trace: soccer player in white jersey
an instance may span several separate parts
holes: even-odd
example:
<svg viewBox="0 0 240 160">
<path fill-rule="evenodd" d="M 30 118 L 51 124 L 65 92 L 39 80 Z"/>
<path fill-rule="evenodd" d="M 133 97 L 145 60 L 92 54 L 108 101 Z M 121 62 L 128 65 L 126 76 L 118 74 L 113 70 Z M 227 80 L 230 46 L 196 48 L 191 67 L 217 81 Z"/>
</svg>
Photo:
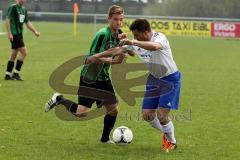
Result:
<svg viewBox="0 0 240 160">
<path fill-rule="evenodd" d="M 145 120 L 153 127 L 159 130 L 163 133 L 162 148 L 164 150 L 167 152 L 173 150 L 177 147 L 175 138 L 174 133 L 174 127 L 172 122 L 169 116 L 170 110 L 178 110 L 180 92 L 181 78 L 181 74 L 178 69 L 174 60 L 170 46 L 168 40 L 164 34 L 155 32 L 151 28 L 149 22 L 145 19 L 137 19 L 131 24 L 130 29 L 134 36 L 134 40 L 124 39 L 122 40 L 122 44 L 126 44 L 122 47 L 118 47 L 104 53 L 94 55 L 87 60 L 87 63 L 92 63 L 96 61 L 100 58 L 111 55 L 123 54 L 127 53 L 131 55 L 135 52 L 142 60 L 146 64 L 148 68 L 150 73 L 147 82 L 145 95 L 143 100 L 142 109 L 142 115 Z M 153 91 L 158 92 L 157 96 Z"/>
<path fill-rule="evenodd" d="M 155 32 L 151 28 L 149 22 L 145 19 L 137 19 L 131 24 L 130 29 L 134 37 L 134 40 L 124 39 L 122 43 L 126 44 L 128 49 L 132 48 L 148 67 L 150 73 L 147 81 L 146 88 L 145 96 L 143 100 L 142 109 L 142 115 L 145 120 L 153 127 L 162 131 L 163 135 L 163 139 L 162 146 L 163 150 L 167 151 L 173 150 L 177 147 L 175 138 L 174 133 L 174 127 L 172 122 L 169 116 L 170 110 L 178 110 L 180 91 L 180 83 L 181 75 L 173 58 L 172 52 L 168 40 L 164 34 Z M 154 88 L 159 92 L 159 96 L 149 96 Z M 156 88 L 159 87 L 159 89 Z"/>
</svg>

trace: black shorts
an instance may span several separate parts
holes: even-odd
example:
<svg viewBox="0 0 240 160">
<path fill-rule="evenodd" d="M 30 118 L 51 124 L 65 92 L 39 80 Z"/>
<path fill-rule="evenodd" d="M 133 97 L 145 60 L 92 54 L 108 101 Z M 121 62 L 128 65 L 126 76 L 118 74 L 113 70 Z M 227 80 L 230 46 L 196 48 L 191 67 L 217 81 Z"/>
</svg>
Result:
<svg viewBox="0 0 240 160">
<path fill-rule="evenodd" d="M 91 108 L 93 103 L 96 102 L 97 106 L 97 107 L 101 107 L 103 105 L 107 106 L 108 105 L 116 104 L 118 102 L 115 94 L 114 89 L 112 85 L 111 80 L 105 81 L 97 81 L 93 83 L 88 84 L 83 81 L 83 77 L 81 77 L 80 80 L 79 91 L 80 91 L 81 89 L 81 93 L 86 95 L 89 94 L 92 96 L 88 97 L 90 96 L 85 96 L 79 95 L 78 98 L 78 104 L 81 105 Z M 82 86 L 87 87 L 93 89 L 97 89 L 95 92 L 86 90 L 80 88 Z M 99 97 L 104 97 L 99 99 L 96 99 L 96 96 Z M 106 98 L 105 99 L 105 100 L 102 99 Z M 100 91 L 101 93 L 98 92 Z"/>
<path fill-rule="evenodd" d="M 25 46 L 23 39 L 23 35 L 21 34 L 17 34 L 19 35 L 13 35 L 13 41 L 11 41 L 11 45 L 12 49 L 16 49 L 15 50 Z"/>
</svg>

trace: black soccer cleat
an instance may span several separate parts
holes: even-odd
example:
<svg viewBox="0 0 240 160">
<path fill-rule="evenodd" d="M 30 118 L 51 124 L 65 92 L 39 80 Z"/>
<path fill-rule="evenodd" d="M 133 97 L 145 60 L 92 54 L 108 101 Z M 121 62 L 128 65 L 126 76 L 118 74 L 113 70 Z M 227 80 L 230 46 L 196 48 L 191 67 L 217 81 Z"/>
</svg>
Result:
<svg viewBox="0 0 240 160">
<path fill-rule="evenodd" d="M 18 73 L 13 73 L 12 77 L 14 80 L 23 81 L 23 80 Z"/>
<path fill-rule="evenodd" d="M 4 80 L 14 80 L 11 76 L 6 74 Z"/>
</svg>

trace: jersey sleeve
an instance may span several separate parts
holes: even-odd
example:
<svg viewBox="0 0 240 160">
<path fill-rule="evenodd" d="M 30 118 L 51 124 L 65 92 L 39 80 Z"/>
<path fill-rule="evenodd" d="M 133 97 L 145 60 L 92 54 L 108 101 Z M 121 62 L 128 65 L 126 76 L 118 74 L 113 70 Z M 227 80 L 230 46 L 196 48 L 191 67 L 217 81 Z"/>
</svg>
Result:
<svg viewBox="0 0 240 160">
<path fill-rule="evenodd" d="M 164 47 L 162 48 L 166 48 L 167 44 L 168 46 L 168 41 L 165 35 L 163 34 L 158 33 L 154 33 L 153 42 L 159 43 Z"/>
<path fill-rule="evenodd" d="M 102 51 L 102 47 L 105 47 L 103 46 L 104 44 L 105 34 L 101 33 L 98 33 L 95 37 L 92 43 L 90 50 L 90 55 L 95 55 L 93 54 L 100 53 Z"/>
<path fill-rule="evenodd" d="M 12 19 L 12 18 L 14 15 L 14 6 L 10 6 L 8 9 L 7 13 L 7 17 L 8 19 Z"/>
<path fill-rule="evenodd" d="M 28 23 L 29 19 L 28 18 L 28 13 L 26 9 L 25 10 L 25 16 L 24 23 Z"/>
</svg>

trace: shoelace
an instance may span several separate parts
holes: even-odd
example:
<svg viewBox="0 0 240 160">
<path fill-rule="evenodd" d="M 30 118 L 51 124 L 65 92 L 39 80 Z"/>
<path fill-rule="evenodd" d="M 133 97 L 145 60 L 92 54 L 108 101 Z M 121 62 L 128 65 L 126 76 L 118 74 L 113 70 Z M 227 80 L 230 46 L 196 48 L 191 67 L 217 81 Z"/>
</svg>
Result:
<svg viewBox="0 0 240 160">
<path fill-rule="evenodd" d="M 48 102 L 49 107 L 50 106 L 54 103 L 52 99 L 49 101 Z"/>
</svg>

